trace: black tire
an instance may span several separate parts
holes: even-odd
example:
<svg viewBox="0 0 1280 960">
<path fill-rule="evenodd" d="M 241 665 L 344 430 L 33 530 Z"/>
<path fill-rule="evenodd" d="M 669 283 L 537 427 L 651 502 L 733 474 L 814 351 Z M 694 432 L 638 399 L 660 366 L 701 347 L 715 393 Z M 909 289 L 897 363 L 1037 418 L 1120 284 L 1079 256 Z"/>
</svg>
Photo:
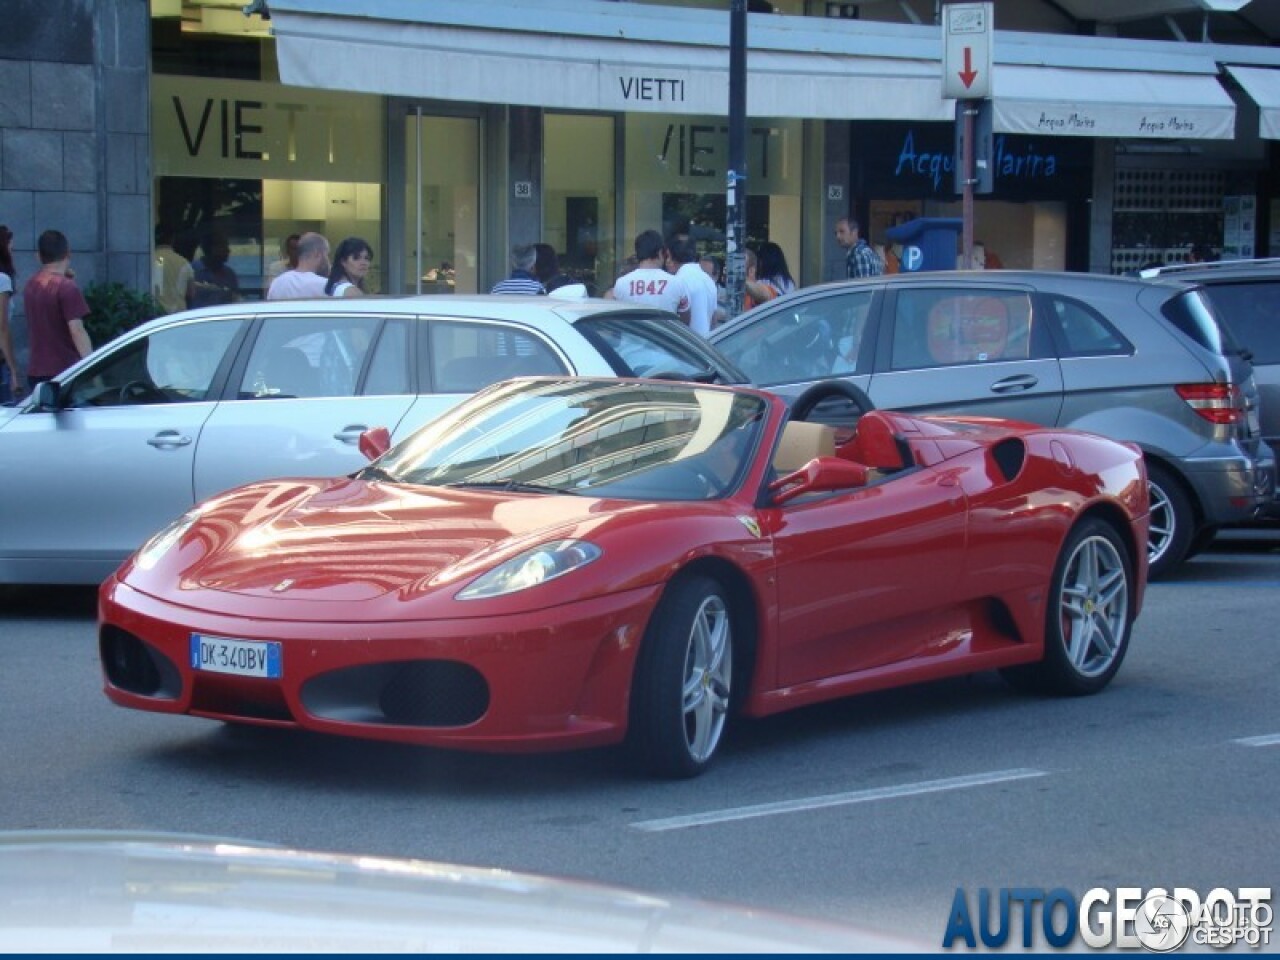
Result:
<svg viewBox="0 0 1280 960">
<path fill-rule="evenodd" d="M 633 681 L 627 742 L 638 764 L 651 775 L 681 780 L 699 775 L 712 763 L 726 730 L 731 701 L 733 670 L 733 609 L 724 586 L 712 577 L 694 576 L 672 582 L 661 599 L 644 636 Z"/>
<path fill-rule="evenodd" d="M 855 385 L 840 379 L 833 379 L 816 382 L 806 389 L 790 404 L 790 420 L 807 421 L 821 402 L 836 397 L 846 399 L 856 412 L 855 419 L 875 409 L 874 405 L 867 394 Z"/>
<path fill-rule="evenodd" d="M 1054 568 L 1047 605 L 1043 659 L 1040 663 L 1001 671 L 1015 687 L 1065 695 L 1085 695 L 1099 692 L 1111 681 L 1126 655 L 1132 630 L 1134 578 L 1131 560 L 1121 537 L 1110 524 L 1093 517 L 1080 522 L 1067 537 Z"/>
<path fill-rule="evenodd" d="M 1210 526 L 1200 529 L 1194 536 L 1184 559 L 1189 559 L 1199 554 L 1209 547 L 1216 537 L 1219 532 L 1219 527 Z"/>
<path fill-rule="evenodd" d="M 1151 527 L 1148 544 L 1149 579 L 1156 580 L 1166 576 L 1189 556 L 1196 532 L 1195 515 L 1190 498 L 1180 481 L 1168 469 L 1153 463 L 1148 463 L 1149 490 L 1151 502 Z"/>
</svg>

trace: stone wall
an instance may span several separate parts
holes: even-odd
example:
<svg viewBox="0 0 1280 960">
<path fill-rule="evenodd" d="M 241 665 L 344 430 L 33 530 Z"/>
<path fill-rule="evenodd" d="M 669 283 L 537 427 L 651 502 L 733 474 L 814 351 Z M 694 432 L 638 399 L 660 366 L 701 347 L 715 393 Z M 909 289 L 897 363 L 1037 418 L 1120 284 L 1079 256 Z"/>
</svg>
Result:
<svg viewBox="0 0 1280 960">
<path fill-rule="evenodd" d="M 83 288 L 92 282 L 117 281 L 139 290 L 150 287 L 151 209 L 149 70 L 150 52 L 150 17 L 148 0 L 4 0 L 4 29 L 0 31 L 0 222 L 11 228 L 19 288 L 39 266 L 35 253 L 36 239 L 44 229 L 59 229 L 68 236 L 77 280 Z M 25 358 L 25 326 L 20 295 L 14 300 L 12 325 L 18 354 Z"/>
</svg>

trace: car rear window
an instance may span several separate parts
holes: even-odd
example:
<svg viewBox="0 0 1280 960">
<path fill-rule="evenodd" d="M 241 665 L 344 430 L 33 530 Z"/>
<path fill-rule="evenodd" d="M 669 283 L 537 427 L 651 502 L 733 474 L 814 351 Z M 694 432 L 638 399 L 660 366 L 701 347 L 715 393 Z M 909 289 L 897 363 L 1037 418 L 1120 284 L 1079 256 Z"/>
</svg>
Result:
<svg viewBox="0 0 1280 960">
<path fill-rule="evenodd" d="M 1218 318 L 1229 328 L 1236 341 L 1244 348 L 1251 352 L 1255 363 L 1270 364 L 1280 363 L 1280 279 L 1261 281 L 1218 283 L 1206 287 L 1204 291 L 1213 305 Z"/>
<path fill-rule="evenodd" d="M 1184 293 L 1169 300 L 1161 308 L 1166 319 L 1186 335 L 1206 349 L 1220 355 L 1237 354 L 1241 351 L 1235 339 L 1225 325 L 1220 321 L 1213 307 L 1206 297 L 1203 288 Z"/>
<path fill-rule="evenodd" d="M 608 313 L 579 320 L 575 326 L 611 365 L 619 376 L 629 376 L 700 380 L 708 377 L 726 383 L 746 383 L 748 378 L 716 350 L 666 314 Z"/>
</svg>

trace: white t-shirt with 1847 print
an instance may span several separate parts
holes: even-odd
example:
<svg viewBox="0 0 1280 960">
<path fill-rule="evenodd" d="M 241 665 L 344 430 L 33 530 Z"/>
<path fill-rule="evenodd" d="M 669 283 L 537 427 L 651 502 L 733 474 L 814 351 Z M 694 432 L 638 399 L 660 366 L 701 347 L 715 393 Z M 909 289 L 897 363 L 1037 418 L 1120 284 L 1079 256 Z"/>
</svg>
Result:
<svg viewBox="0 0 1280 960">
<path fill-rule="evenodd" d="M 614 298 L 620 301 L 642 303 L 676 313 L 688 311 L 690 304 L 687 287 L 681 279 L 657 268 L 638 268 L 616 280 L 613 290 Z"/>
</svg>

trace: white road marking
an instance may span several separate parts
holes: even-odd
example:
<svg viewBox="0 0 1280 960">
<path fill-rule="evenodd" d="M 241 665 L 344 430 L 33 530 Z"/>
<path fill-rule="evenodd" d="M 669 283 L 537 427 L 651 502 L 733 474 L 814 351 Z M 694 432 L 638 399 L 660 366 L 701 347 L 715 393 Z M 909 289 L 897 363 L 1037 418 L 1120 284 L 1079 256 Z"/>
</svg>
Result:
<svg viewBox="0 0 1280 960">
<path fill-rule="evenodd" d="M 1231 742 L 1246 746 L 1260 747 L 1280 745 L 1280 734 L 1273 734 L 1236 739 Z"/>
<path fill-rule="evenodd" d="M 858 791 L 726 809 L 698 814 L 635 822 L 631 824 L 632 828 L 648 832 L 662 832 L 733 821 L 889 799 L 894 799 L 1046 776 L 1048 771 L 1029 768 L 1016 768 L 1007 770 Z"/>
</svg>

